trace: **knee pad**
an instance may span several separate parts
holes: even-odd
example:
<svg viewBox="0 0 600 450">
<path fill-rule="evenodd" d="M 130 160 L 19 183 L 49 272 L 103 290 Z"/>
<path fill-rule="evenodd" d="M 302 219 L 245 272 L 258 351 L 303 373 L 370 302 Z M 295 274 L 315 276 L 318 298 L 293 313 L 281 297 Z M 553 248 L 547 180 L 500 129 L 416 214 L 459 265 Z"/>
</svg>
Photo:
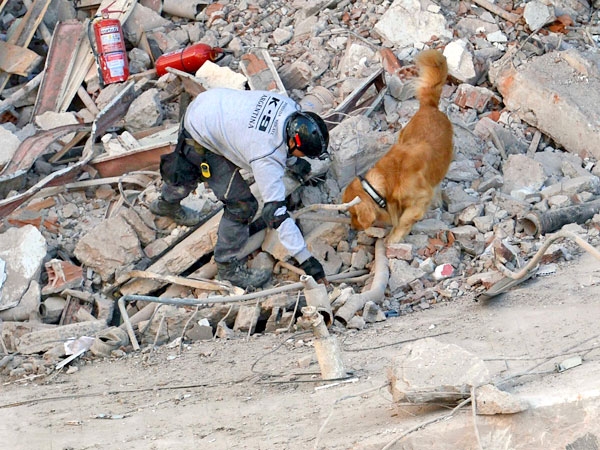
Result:
<svg viewBox="0 0 600 450">
<path fill-rule="evenodd" d="M 245 224 L 249 223 L 256 213 L 258 209 L 258 203 L 254 196 L 246 199 L 229 202 L 226 202 L 224 212 L 225 217 L 235 222 Z"/>
</svg>

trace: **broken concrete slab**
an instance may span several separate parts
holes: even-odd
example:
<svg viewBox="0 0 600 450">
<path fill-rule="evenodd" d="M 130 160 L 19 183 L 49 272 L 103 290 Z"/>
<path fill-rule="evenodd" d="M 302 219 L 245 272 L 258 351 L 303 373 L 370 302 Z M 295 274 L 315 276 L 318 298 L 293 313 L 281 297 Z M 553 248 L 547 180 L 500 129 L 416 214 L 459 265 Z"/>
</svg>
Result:
<svg viewBox="0 0 600 450">
<path fill-rule="evenodd" d="M 27 225 L 21 228 L 10 228 L 0 235 L 0 311 L 7 310 L 18 306 L 21 300 L 28 289 L 32 280 L 38 280 L 47 250 L 46 240 L 37 228 Z"/>
<path fill-rule="evenodd" d="M 501 390 L 491 384 L 488 384 L 477 387 L 475 393 L 477 414 L 483 415 L 512 414 L 518 413 L 526 410 L 528 406 L 527 402 L 512 394 Z"/>
<path fill-rule="evenodd" d="M 31 354 L 45 352 L 55 347 L 57 342 L 65 342 L 75 337 L 88 336 L 92 336 L 108 327 L 105 321 L 101 320 L 90 321 L 75 323 L 62 326 L 54 326 L 50 325 L 43 329 L 34 331 L 23 335 L 18 339 L 16 347 L 18 352 L 25 354 Z"/>
<path fill-rule="evenodd" d="M 444 16 L 438 12 L 432 12 L 427 8 L 434 3 L 428 0 L 394 0 L 387 11 L 383 14 L 381 18 L 375 25 L 374 29 L 378 33 L 398 47 L 403 47 L 412 46 L 416 43 L 424 43 L 430 41 L 433 36 L 450 39 L 452 36 L 447 27 L 446 20 Z M 397 25 L 402 23 L 402 27 Z"/>
<path fill-rule="evenodd" d="M 427 402 L 440 403 L 455 403 L 470 396 L 472 387 L 488 383 L 490 379 L 490 374 L 484 362 L 475 355 L 454 344 L 447 344 L 433 338 L 428 338 L 405 345 L 393 360 L 393 365 L 388 368 L 387 376 L 390 383 L 389 389 L 395 403 L 405 401 L 419 403 Z"/>
<path fill-rule="evenodd" d="M 600 158 L 600 148 L 597 144 L 600 138 L 600 112 L 596 106 L 600 103 L 600 77 L 592 73 L 582 73 L 576 61 L 584 59 L 575 48 L 565 51 L 554 51 L 532 59 L 515 68 L 510 63 L 510 54 L 493 64 L 489 72 L 491 80 L 502 95 L 505 105 L 523 120 L 545 133 L 569 151 L 577 154 L 583 158 L 589 157 Z"/>
<path fill-rule="evenodd" d="M 75 248 L 75 254 L 81 263 L 97 272 L 105 282 L 110 280 L 117 270 L 143 257 L 140 241 L 134 229 L 121 214 L 102 222 L 81 238 Z"/>
<path fill-rule="evenodd" d="M 0 140 L 3 144 L 0 149 L 0 175 L 4 169 L 12 159 L 22 141 L 5 126 L 0 126 Z"/>
</svg>

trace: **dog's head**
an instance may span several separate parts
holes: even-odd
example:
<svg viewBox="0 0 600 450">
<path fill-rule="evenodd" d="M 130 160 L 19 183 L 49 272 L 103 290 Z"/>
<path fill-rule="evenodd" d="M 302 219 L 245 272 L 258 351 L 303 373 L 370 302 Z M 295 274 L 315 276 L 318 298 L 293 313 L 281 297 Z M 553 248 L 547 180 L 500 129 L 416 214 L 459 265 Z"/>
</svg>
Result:
<svg viewBox="0 0 600 450">
<path fill-rule="evenodd" d="M 377 206 L 370 196 L 365 192 L 358 177 L 355 177 L 352 181 L 346 188 L 343 193 L 342 200 L 344 203 L 348 203 L 358 196 L 361 201 L 357 205 L 353 206 L 348 210 L 351 216 L 351 224 L 354 229 L 360 230 L 364 230 L 372 226 L 377 217 Z"/>
</svg>

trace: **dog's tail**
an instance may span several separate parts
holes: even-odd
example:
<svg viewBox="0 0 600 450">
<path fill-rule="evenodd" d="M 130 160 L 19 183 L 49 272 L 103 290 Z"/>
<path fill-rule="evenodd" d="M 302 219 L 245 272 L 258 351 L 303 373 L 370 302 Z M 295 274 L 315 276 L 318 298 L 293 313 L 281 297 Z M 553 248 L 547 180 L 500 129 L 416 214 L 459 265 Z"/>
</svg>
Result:
<svg viewBox="0 0 600 450">
<path fill-rule="evenodd" d="M 446 82 L 448 71 L 446 58 L 441 52 L 432 49 L 426 50 L 417 55 L 416 60 L 416 64 L 419 71 L 419 77 L 417 81 L 416 96 L 419 101 L 421 106 L 432 106 L 437 107 L 439 102 L 443 86 Z"/>
</svg>

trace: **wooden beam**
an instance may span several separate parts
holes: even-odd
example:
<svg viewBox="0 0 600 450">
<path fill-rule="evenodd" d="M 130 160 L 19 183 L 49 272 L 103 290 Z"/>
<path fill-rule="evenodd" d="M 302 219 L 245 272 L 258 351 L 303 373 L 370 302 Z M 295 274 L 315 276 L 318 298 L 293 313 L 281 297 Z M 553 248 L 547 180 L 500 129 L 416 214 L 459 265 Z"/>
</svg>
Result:
<svg viewBox="0 0 600 450">
<path fill-rule="evenodd" d="M 43 58 L 32 50 L 14 45 L 8 43 L 0 40 L 0 70 L 12 74 L 23 76 L 29 76 L 34 69 L 39 65 Z"/>
<path fill-rule="evenodd" d="M 17 26 L 13 34 L 6 42 L 20 47 L 27 48 L 35 32 L 42 20 L 47 10 L 51 0 L 35 0 L 34 4 L 29 8 Z M 1 70 L 0 75 L 0 93 L 4 89 L 11 75 L 10 73 Z"/>
</svg>

